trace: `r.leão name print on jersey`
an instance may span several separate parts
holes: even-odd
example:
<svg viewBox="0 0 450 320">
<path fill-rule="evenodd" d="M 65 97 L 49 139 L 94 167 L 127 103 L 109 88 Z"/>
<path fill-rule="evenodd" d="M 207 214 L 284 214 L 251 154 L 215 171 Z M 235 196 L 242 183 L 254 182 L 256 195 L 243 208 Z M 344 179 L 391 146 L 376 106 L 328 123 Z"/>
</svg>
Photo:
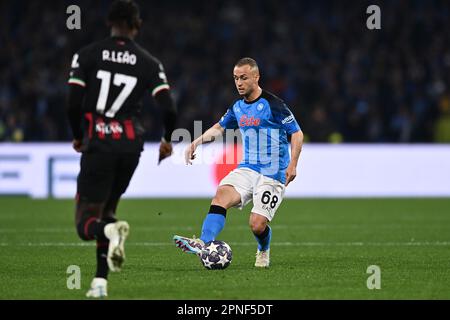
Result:
<svg viewBox="0 0 450 320">
<path fill-rule="evenodd" d="M 123 51 L 103 50 L 102 53 L 102 60 L 117 63 L 135 65 L 137 61 L 137 58 L 135 54 L 131 53 L 131 55 L 129 51 Z"/>
</svg>

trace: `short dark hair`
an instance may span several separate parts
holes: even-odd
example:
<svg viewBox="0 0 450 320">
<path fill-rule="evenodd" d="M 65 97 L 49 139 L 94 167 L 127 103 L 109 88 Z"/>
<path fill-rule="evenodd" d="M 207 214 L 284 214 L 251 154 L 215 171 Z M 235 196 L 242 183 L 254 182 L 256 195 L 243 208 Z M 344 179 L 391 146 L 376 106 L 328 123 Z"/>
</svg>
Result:
<svg viewBox="0 0 450 320">
<path fill-rule="evenodd" d="M 255 68 L 255 69 L 259 70 L 259 68 L 257 62 L 253 59 L 249 57 L 244 57 L 237 61 L 237 64 L 236 62 L 235 66 L 240 67 L 245 65 L 249 65 L 251 68 Z"/>
<path fill-rule="evenodd" d="M 141 24 L 140 13 L 139 7 L 134 1 L 130 0 L 115 0 L 112 4 L 108 12 L 107 21 L 110 26 L 118 25 L 120 26 L 124 24 L 128 26 L 131 29 L 139 29 Z"/>
</svg>

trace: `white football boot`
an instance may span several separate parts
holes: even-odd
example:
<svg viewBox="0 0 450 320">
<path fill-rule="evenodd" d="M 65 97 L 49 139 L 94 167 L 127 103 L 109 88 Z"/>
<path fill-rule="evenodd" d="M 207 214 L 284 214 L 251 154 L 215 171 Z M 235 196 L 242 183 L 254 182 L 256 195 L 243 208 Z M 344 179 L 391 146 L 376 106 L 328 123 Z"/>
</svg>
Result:
<svg viewBox="0 0 450 320">
<path fill-rule="evenodd" d="M 91 298 L 102 298 L 107 297 L 107 280 L 103 278 L 94 278 L 91 283 L 91 286 L 89 290 L 86 294 L 86 297 Z"/>
<path fill-rule="evenodd" d="M 105 236 L 109 239 L 109 244 L 107 257 L 107 261 L 109 268 L 112 272 L 116 272 L 121 271 L 122 266 L 125 260 L 125 253 L 124 244 L 127 237 L 129 233 L 129 226 L 127 222 L 123 221 L 118 221 L 114 223 L 107 224 L 104 229 Z"/>
<path fill-rule="evenodd" d="M 265 251 L 261 251 L 257 250 L 256 256 L 255 267 L 259 267 L 268 268 L 270 264 L 270 249 L 269 249 Z"/>
</svg>

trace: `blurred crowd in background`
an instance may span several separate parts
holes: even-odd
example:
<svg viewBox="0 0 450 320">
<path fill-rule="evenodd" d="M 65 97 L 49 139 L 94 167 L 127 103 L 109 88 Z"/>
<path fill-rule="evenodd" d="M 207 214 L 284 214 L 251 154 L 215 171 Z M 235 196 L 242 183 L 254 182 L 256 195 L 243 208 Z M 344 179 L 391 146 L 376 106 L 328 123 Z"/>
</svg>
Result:
<svg viewBox="0 0 450 320">
<path fill-rule="evenodd" d="M 326 1 L 264 1 L 260 0 L 230 1 L 169 1 L 139 1 L 144 24 L 136 41 L 161 60 L 165 67 L 179 111 L 178 127 L 193 129 L 194 120 L 202 121 L 204 130 L 219 120 L 229 106 L 238 98 L 232 76 L 233 64 L 243 56 L 253 57 L 260 64 L 261 86 L 284 99 L 296 116 L 309 142 L 366 142 L 379 143 L 450 142 L 450 5 L 448 1 Z M 0 141 L 24 142 L 45 141 L 71 141 L 71 135 L 65 114 L 68 72 L 73 54 L 82 47 L 110 35 L 104 21 L 110 1 L 74 1 L 2 0 L 0 6 Z M 149 95 L 144 101 L 143 115 L 147 141 L 160 140 L 162 130 L 160 111 Z M 82 29 L 69 31 L 66 27 L 66 8 L 72 4 L 80 5 Z M 372 3 L 381 7 L 381 30 L 368 30 L 366 9 Z"/>
</svg>

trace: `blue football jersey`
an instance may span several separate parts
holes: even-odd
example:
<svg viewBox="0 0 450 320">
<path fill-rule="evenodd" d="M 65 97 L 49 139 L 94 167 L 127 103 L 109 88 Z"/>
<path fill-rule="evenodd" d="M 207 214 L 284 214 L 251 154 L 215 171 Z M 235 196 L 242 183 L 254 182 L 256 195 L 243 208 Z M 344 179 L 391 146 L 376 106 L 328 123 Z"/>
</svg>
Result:
<svg viewBox="0 0 450 320">
<path fill-rule="evenodd" d="M 248 168 L 281 182 L 285 184 L 285 172 L 290 162 L 289 147 L 287 136 L 300 130 L 300 126 L 284 101 L 263 89 L 261 96 L 253 101 L 247 102 L 243 99 L 237 100 L 221 119 L 218 123 L 225 129 L 235 129 L 239 128 L 242 136 L 243 148 L 243 158 L 238 168 Z"/>
</svg>

